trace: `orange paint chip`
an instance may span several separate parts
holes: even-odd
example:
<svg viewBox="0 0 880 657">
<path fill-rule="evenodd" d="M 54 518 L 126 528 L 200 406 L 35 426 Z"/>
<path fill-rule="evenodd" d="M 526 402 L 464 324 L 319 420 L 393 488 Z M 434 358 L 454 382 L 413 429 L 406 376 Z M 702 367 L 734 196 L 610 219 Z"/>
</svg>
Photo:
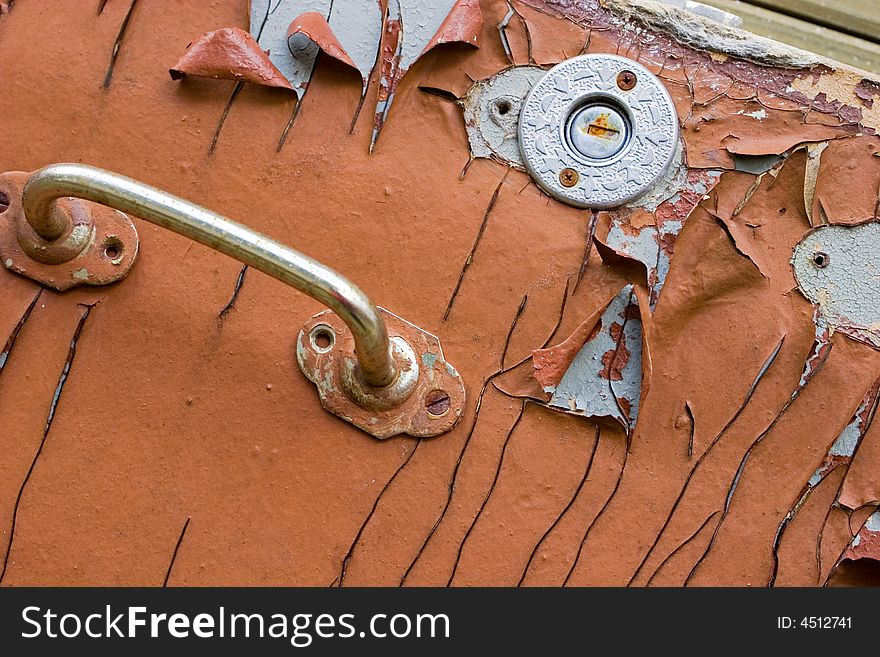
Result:
<svg viewBox="0 0 880 657">
<path fill-rule="evenodd" d="M 266 86 L 293 90 L 291 84 L 271 62 L 266 52 L 262 50 L 254 38 L 244 29 L 232 27 L 205 33 L 189 46 L 169 73 L 174 80 L 179 80 L 186 76 L 190 76 L 241 81 Z"/>
<path fill-rule="evenodd" d="M 324 16 L 318 12 L 307 12 L 296 18 L 291 25 L 288 33 L 288 37 L 298 34 L 303 34 L 320 47 L 325 53 L 334 58 L 357 70 L 358 67 L 343 47 L 333 32 Z M 365 77 L 363 71 L 361 77 Z"/>
</svg>

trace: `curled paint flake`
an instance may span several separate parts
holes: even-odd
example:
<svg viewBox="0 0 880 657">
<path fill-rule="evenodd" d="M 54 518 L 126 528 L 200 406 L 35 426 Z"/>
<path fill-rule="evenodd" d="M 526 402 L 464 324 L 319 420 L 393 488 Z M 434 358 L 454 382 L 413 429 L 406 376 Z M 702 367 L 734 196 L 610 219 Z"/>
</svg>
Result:
<svg viewBox="0 0 880 657">
<path fill-rule="evenodd" d="M 383 12 L 378 0 L 348 0 L 333 5 L 328 19 L 320 12 L 311 11 L 298 16 L 292 23 L 288 31 L 288 39 L 300 35 L 305 36 L 326 53 L 358 71 L 362 81 L 361 99 L 355 117 L 355 121 L 367 92 L 368 84 L 378 60 L 383 28 Z"/>
<path fill-rule="evenodd" d="M 306 12 L 317 12 L 325 17 L 329 15 L 333 0 L 285 0 L 281 3 L 277 0 L 250 0 L 250 31 L 255 37 L 262 48 L 268 52 L 270 60 L 287 79 L 301 101 L 306 92 L 313 73 L 319 49 L 308 37 L 302 34 L 288 35 L 291 25 L 297 17 Z"/>
<path fill-rule="evenodd" d="M 216 79 L 227 79 L 292 90 L 290 83 L 272 63 L 268 56 L 249 33 L 239 28 L 225 28 L 206 33 L 190 44 L 178 61 L 169 71 L 172 79 L 178 80 L 188 75 Z"/>
<path fill-rule="evenodd" d="M 396 0 L 390 0 L 385 21 L 386 37 L 380 58 L 379 97 L 375 114 L 370 150 L 373 150 L 391 107 L 398 85 L 407 72 L 418 59 L 438 45 L 453 42 L 460 42 L 477 47 L 483 26 L 483 18 L 478 0 Z"/>
<path fill-rule="evenodd" d="M 617 421 L 630 436 L 637 420 L 642 384 L 642 329 L 637 300 L 632 285 L 626 285 L 602 313 L 598 326 L 594 328 L 557 384 L 545 385 L 545 390 L 552 393 L 548 406 L 562 411 L 587 417 L 607 417 Z"/>
</svg>

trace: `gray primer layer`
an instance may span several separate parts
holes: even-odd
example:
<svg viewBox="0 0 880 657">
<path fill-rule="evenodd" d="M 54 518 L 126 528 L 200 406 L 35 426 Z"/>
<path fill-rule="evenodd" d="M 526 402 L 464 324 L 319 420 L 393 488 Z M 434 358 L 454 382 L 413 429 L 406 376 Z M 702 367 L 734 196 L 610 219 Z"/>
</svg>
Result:
<svg viewBox="0 0 880 657">
<path fill-rule="evenodd" d="M 288 40 L 287 33 L 292 22 L 303 13 L 312 11 L 322 13 L 326 18 L 330 11 L 333 0 L 252 0 L 250 4 L 250 30 L 262 48 L 268 52 L 270 60 L 289 81 L 300 99 L 303 97 L 312 74 L 319 49 L 309 38 L 302 34 L 296 34 Z"/>
<path fill-rule="evenodd" d="M 642 381 L 641 351 L 642 347 L 642 326 L 637 313 L 632 312 L 637 307 L 632 285 L 626 285 L 601 316 L 599 329 L 594 338 L 590 340 L 581 348 L 556 388 L 545 390 L 552 393 L 550 406 L 588 417 L 611 417 L 621 424 L 630 435 L 637 419 Z M 607 372 L 608 368 L 604 360 L 618 348 L 611 328 L 615 324 L 623 328 L 623 346 L 629 351 L 629 358 L 621 373 L 623 380 L 609 380 Z M 630 405 L 628 417 L 623 414 L 618 398 L 626 400 Z"/>
<path fill-rule="evenodd" d="M 404 71 L 408 70 L 422 54 L 434 36 L 438 31 L 458 0 L 399 0 L 403 42 L 401 50 L 400 68 Z"/>
<path fill-rule="evenodd" d="M 355 64 L 362 77 L 364 90 L 377 61 L 383 26 L 383 14 L 378 0 L 340 0 L 334 4 L 328 22 L 330 27 L 340 44 Z"/>
<path fill-rule="evenodd" d="M 519 145 L 518 134 L 519 118 L 523 100 L 535 83 L 543 77 L 546 71 L 538 66 L 515 66 L 507 69 L 487 79 L 476 82 L 461 101 L 472 157 L 477 158 L 493 158 L 518 169 L 525 170 Z M 509 104 L 509 108 L 503 115 L 499 108 Z"/>
<path fill-rule="evenodd" d="M 834 225 L 821 227 L 812 231 L 795 247 L 791 262 L 801 292 L 819 308 L 819 313 L 832 330 L 839 330 L 880 349 L 880 222 L 873 221 L 855 226 Z M 814 262 L 817 253 L 827 254 L 828 265 L 821 269 Z"/>
</svg>

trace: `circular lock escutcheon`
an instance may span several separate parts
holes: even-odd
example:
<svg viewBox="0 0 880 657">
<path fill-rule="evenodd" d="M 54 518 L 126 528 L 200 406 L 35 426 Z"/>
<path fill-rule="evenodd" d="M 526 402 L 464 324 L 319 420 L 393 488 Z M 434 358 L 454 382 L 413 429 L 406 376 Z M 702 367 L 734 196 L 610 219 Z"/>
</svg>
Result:
<svg viewBox="0 0 880 657">
<path fill-rule="evenodd" d="M 616 55 L 588 54 L 567 60 L 552 68 L 531 90 L 522 106 L 519 124 L 519 141 L 524 163 L 536 183 L 552 197 L 572 206 L 601 209 L 623 205 L 646 193 L 662 178 L 674 160 L 679 138 L 678 117 L 670 95 L 658 78 L 637 62 Z"/>
</svg>

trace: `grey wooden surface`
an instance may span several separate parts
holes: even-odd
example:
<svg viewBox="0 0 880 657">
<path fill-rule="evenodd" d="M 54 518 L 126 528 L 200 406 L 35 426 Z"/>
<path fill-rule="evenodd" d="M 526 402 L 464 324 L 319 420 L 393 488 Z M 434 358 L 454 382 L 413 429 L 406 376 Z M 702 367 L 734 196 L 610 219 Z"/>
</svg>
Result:
<svg viewBox="0 0 880 657">
<path fill-rule="evenodd" d="M 700 0 L 705 4 L 717 7 L 738 15 L 743 19 L 743 29 L 804 49 L 808 50 L 871 72 L 880 73 L 880 0 Z"/>
</svg>

